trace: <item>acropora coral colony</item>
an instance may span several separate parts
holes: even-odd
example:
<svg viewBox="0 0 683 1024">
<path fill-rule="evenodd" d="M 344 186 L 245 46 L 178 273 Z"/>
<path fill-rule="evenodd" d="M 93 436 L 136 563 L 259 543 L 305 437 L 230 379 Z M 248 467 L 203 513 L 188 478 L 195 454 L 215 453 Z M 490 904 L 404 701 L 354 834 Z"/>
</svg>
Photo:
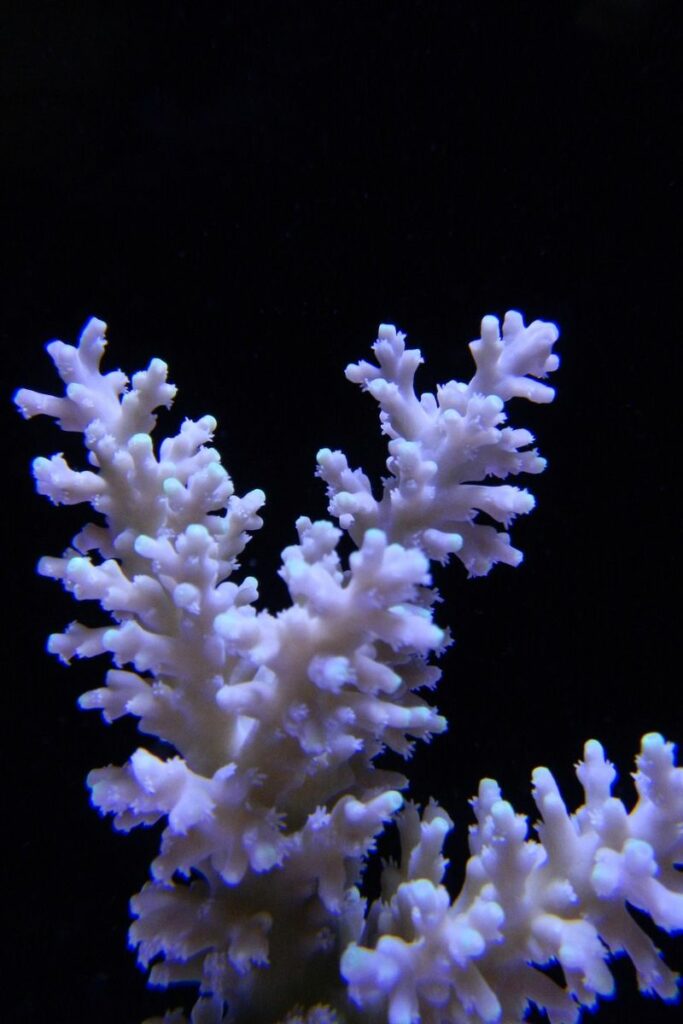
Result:
<svg viewBox="0 0 683 1024">
<path fill-rule="evenodd" d="M 667 932 L 683 928 L 683 769 L 675 766 L 673 745 L 654 732 L 643 737 L 635 777 L 638 800 L 631 811 L 610 794 L 615 772 L 596 739 L 586 743 L 577 771 L 586 802 L 571 815 L 548 768 L 533 772 L 533 794 L 540 816 L 534 838 L 491 778 L 480 782 L 465 881 L 454 900 L 444 886 L 442 845 L 452 820 L 433 800 L 422 811 L 404 796 L 409 780 L 377 763 L 385 748 L 404 754 L 447 727 L 428 697 L 441 676 L 432 661 L 448 644 L 448 632 L 436 622 L 430 563 L 459 558 L 471 576 L 487 574 L 497 561 L 516 567 L 522 557 L 506 533 L 511 520 L 535 504 L 529 492 L 500 480 L 545 469 L 529 431 L 507 425 L 505 403 L 512 398 L 549 403 L 555 392 L 543 379 L 558 366 L 555 325 L 508 312 L 503 323 L 488 315 L 470 348 L 477 368 L 469 384 L 452 381 L 418 397 L 412 380 L 422 357 L 393 326 L 380 325 L 372 362 L 350 365 L 345 375 L 375 399 L 388 442 L 387 477 L 377 487 L 339 451 L 320 450 L 317 473 L 327 485 L 330 519 L 297 519 L 298 542 L 283 550 L 281 571 L 291 602 L 277 613 L 257 609 L 258 581 L 239 572 L 239 560 L 265 499 L 260 489 L 239 497 L 211 442 L 217 423 L 211 416 L 184 422 L 178 434 L 153 443 L 154 409 L 170 406 L 176 393 L 159 358 L 129 380 L 121 371 L 100 373 L 105 323 L 90 319 L 76 348 L 54 340 L 47 349 L 66 388 L 63 398 L 21 389 L 15 399 L 25 417 L 45 414 L 84 437 L 90 468 L 73 470 L 61 454 L 33 462 L 37 490 L 57 504 L 90 503 L 96 514 L 61 557 L 43 557 L 38 572 L 61 581 L 77 600 L 98 601 L 111 618 L 98 629 L 75 622 L 47 644 L 62 659 L 111 655 L 105 685 L 82 694 L 80 707 L 101 710 L 107 723 L 127 714 L 137 718 L 141 733 L 161 738 L 176 754 L 162 758 L 140 746 L 124 766 L 97 768 L 88 777 L 93 804 L 120 829 L 165 822 L 150 880 L 132 900 L 131 942 L 153 985 L 198 984 L 191 1024 L 378 1022 L 393 1024 L 517 1024 L 533 1004 L 546 1011 L 551 1024 L 570 1024 L 614 989 L 608 959 L 623 952 L 633 960 L 642 991 L 674 1001 L 677 979 L 626 907 L 637 907 Z M 389 821 L 398 822 L 400 861 L 384 864 L 380 897 L 369 902 L 359 888 L 365 862 Z M 181 1010 L 170 1010 L 164 1024 L 188 1020 Z M 339 551 L 345 535 L 355 548 L 348 558 Z"/>
</svg>

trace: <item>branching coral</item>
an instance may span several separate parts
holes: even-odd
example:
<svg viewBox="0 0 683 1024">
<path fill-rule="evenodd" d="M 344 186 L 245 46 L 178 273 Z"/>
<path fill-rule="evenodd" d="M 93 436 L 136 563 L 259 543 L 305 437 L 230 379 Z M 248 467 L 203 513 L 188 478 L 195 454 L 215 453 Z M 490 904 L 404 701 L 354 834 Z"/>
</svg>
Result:
<svg viewBox="0 0 683 1024">
<path fill-rule="evenodd" d="M 261 490 L 239 497 L 210 442 L 217 423 L 210 417 L 185 422 L 177 436 L 152 443 L 156 409 L 174 401 L 165 363 L 155 359 L 129 383 L 121 372 L 100 373 L 105 324 L 91 319 L 76 348 L 55 341 L 47 348 L 67 389 L 64 398 L 20 390 L 15 398 L 24 415 L 48 414 L 65 430 L 83 432 L 90 468 L 76 471 L 59 455 L 33 463 L 37 489 L 58 504 L 91 503 L 96 515 L 61 558 L 43 557 L 38 571 L 60 581 L 79 600 L 98 600 L 112 620 L 97 629 L 74 623 L 48 643 L 62 661 L 108 653 L 115 662 L 103 686 L 81 696 L 82 707 L 100 709 L 107 721 L 132 714 L 142 732 L 170 743 L 177 753 L 164 760 L 140 746 L 124 766 L 99 768 L 89 775 L 93 803 L 122 830 L 162 820 L 165 825 L 149 881 L 134 899 L 130 938 L 155 985 L 194 980 L 200 989 L 191 1022 L 385 1020 L 392 1024 L 521 1021 L 530 1002 L 546 1008 L 552 1024 L 569 1024 L 613 986 L 606 958 L 623 948 L 637 965 L 642 987 L 669 999 L 676 995 L 675 979 L 624 908 L 631 902 L 669 931 L 683 926 L 683 887 L 676 866 L 683 858 L 683 771 L 674 766 L 672 746 L 655 734 L 644 737 L 637 779 L 639 802 L 630 814 L 609 792 L 614 773 L 595 740 L 588 743 L 578 772 L 587 801 L 571 818 L 547 769 L 534 772 L 535 798 L 543 821 L 536 841 L 490 779 L 480 785 L 465 887 L 453 903 L 442 883 L 442 842 L 451 822 L 433 802 L 422 815 L 402 795 L 407 779 L 376 764 L 385 748 L 404 754 L 447 727 L 425 695 L 441 676 L 430 660 L 448 644 L 448 632 L 435 622 L 430 562 L 458 558 L 472 576 L 486 574 L 497 561 L 516 566 L 521 558 L 506 532 L 514 517 L 534 507 L 530 493 L 500 480 L 545 468 L 528 431 L 507 426 L 504 403 L 514 396 L 549 403 L 554 391 L 541 379 L 557 367 L 555 326 L 510 312 L 502 325 L 488 316 L 471 348 L 477 371 L 468 384 L 451 381 L 432 394 L 415 395 L 414 374 L 422 358 L 394 327 L 382 325 L 374 349 L 377 362 L 349 366 L 346 376 L 376 399 L 389 450 L 388 473 L 377 498 L 367 475 L 327 448 L 318 453 L 318 472 L 327 485 L 331 521 L 297 520 L 298 543 L 284 549 L 281 571 L 291 602 L 277 613 L 257 609 L 258 581 L 239 574 L 239 557 L 260 520 Z M 382 829 L 397 813 L 403 851 L 400 865 L 385 866 L 382 897 L 367 908 L 358 888 L 362 868 Z M 561 965 L 567 985 L 559 986 L 534 967 L 555 960 Z M 356 548 L 346 561 L 339 548 L 345 533 Z M 185 1019 L 175 1010 L 166 1024 Z"/>
</svg>

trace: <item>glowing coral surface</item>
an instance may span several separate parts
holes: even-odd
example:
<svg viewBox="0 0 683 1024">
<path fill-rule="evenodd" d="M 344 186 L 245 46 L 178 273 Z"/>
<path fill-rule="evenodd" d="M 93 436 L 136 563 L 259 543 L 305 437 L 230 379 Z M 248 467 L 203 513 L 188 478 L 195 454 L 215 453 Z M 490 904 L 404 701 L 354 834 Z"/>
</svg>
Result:
<svg viewBox="0 0 683 1024">
<path fill-rule="evenodd" d="M 62 557 L 43 557 L 38 571 L 61 581 L 77 600 L 99 601 L 112 620 L 100 629 L 75 623 L 49 639 L 49 649 L 63 660 L 108 653 L 115 663 L 102 686 L 81 696 L 81 707 L 100 709 L 108 722 L 130 713 L 142 732 L 170 743 L 177 753 L 164 760 L 140 746 L 124 766 L 95 769 L 88 778 L 94 804 L 122 830 L 163 820 L 164 829 L 149 881 L 132 901 L 131 941 L 156 986 L 191 980 L 200 986 L 191 1024 L 247 1021 L 329 1024 L 334 1021 L 516 1024 L 533 1004 L 546 1010 L 551 1024 L 570 1024 L 613 987 L 609 956 L 623 951 L 634 961 L 642 989 L 674 1000 L 677 980 L 625 906 L 636 906 L 667 931 L 683 928 L 683 769 L 675 767 L 673 746 L 656 733 L 643 737 L 635 779 L 639 799 L 631 813 L 610 792 L 615 773 L 597 740 L 588 741 L 577 769 L 586 803 L 570 815 L 549 770 L 535 769 L 532 790 L 542 821 L 535 839 L 491 779 L 480 783 L 465 884 L 453 901 L 444 886 L 442 844 L 452 822 L 434 801 L 422 813 L 402 796 L 408 779 L 375 763 L 385 748 L 407 755 L 415 741 L 443 732 L 447 722 L 425 696 L 441 677 L 432 661 L 449 642 L 435 618 L 430 562 L 459 559 L 471 575 L 486 575 L 496 562 L 520 563 L 506 529 L 535 503 L 529 492 L 500 480 L 545 469 L 529 431 L 506 425 L 505 402 L 514 397 L 549 403 L 555 393 L 543 379 L 557 367 L 555 325 L 508 313 L 502 326 L 489 315 L 471 349 L 477 369 L 469 384 L 451 381 L 432 394 L 415 395 L 414 376 L 422 357 L 393 326 L 380 325 L 374 362 L 351 365 L 345 375 L 375 398 L 388 442 L 387 477 L 378 488 L 338 450 L 318 452 L 318 473 L 327 485 L 331 520 L 297 520 L 298 543 L 283 550 L 281 571 L 291 602 L 277 613 L 257 609 L 258 580 L 239 574 L 239 559 L 266 499 L 259 489 L 239 497 L 211 442 L 216 423 L 211 416 L 183 423 L 179 435 L 152 442 L 156 408 L 170 405 L 176 395 L 160 359 L 132 377 L 100 370 L 105 324 L 93 318 L 74 347 L 53 341 L 47 348 L 67 389 L 62 398 L 21 389 L 15 399 L 24 415 L 49 414 L 63 430 L 83 432 L 90 468 L 73 470 L 61 455 L 34 460 L 37 490 L 58 504 L 91 503 L 98 520 L 84 526 Z M 381 897 L 367 906 L 358 888 L 364 862 L 390 819 L 398 820 L 401 863 L 384 865 Z M 561 965 L 564 986 L 538 969 L 551 961 Z M 339 551 L 345 533 L 355 548 L 347 560 Z M 163 1019 L 169 1024 L 187 1020 L 177 1009 Z"/>
</svg>

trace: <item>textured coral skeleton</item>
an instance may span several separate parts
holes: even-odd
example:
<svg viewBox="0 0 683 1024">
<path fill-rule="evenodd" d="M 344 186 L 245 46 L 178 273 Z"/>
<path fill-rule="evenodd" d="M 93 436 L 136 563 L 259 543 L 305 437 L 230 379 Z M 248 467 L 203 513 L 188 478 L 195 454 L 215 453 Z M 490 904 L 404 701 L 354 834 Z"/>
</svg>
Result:
<svg viewBox="0 0 683 1024">
<path fill-rule="evenodd" d="M 637 803 L 630 813 L 610 792 L 616 774 L 597 740 L 588 741 L 577 769 L 586 803 L 570 815 L 549 770 L 535 769 L 532 790 L 542 820 L 535 839 L 491 779 L 480 783 L 465 884 L 453 901 L 443 884 L 443 841 L 453 822 L 434 801 L 421 811 L 404 797 L 408 779 L 376 763 L 385 748 L 407 755 L 415 743 L 443 732 L 447 724 L 425 695 L 441 677 L 432 661 L 450 642 L 446 629 L 435 622 L 430 562 L 460 559 L 470 575 L 485 575 L 497 561 L 514 566 L 522 559 L 506 532 L 514 517 L 534 507 L 530 493 L 500 480 L 545 469 L 528 430 L 507 426 L 505 402 L 514 397 L 547 404 L 555 393 L 543 379 L 557 367 L 555 325 L 508 312 L 502 325 L 489 315 L 471 349 L 477 369 L 469 383 L 452 382 L 417 397 L 413 378 L 422 357 L 393 326 L 381 325 L 372 362 L 349 366 L 345 375 L 375 398 L 388 442 L 387 477 L 378 488 L 338 450 L 318 452 L 318 473 L 327 485 L 331 520 L 297 520 L 298 542 L 283 550 L 281 571 L 291 602 L 277 614 L 257 608 L 257 579 L 240 575 L 239 560 L 266 497 L 258 489 L 239 498 L 210 441 L 217 425 L 211 416 L 184 422 L 178 434 L 154 444 L 155 409 L 171 406 L 176 392 L 158 358 L 129 381 L 121 371 L 101 373 L 105 324 L 91 319 L 75 347 L 53 341 L 47 348 L 67 389 L 62 398 L 20 389 L 15 398 L 24 416 L 51 415 L 63 430 L 83 433 L 90 469 L 72 469 L 61 455 L 34 460 L 37 489 L 57 504 L 91 503 L 95 514 L 62 557 L 44 557 L 38 571 L 61 582 L 79 600 L 99 601 L 111 620 L 97 629 L 74 622 L 47 645 L 63 660 L 107 654 L 114 660 L 103 686 L 81 696 L 81 707 L 101 710 L 106 721 L 132 714 L 143 734 L 161 738 L 177 752 L 165 759 L 140 746 L 124 766 L 95 769 L 88 778 L 94 805 L 120 829 L 165 822 L 149 883 L 133 898 L 130 940 L 155 986 L 190 981 L 200 986 L 191 1024 L 249 1021 L 325 1024 L 337 1021 L 517 1024 L 532 1004 L 546 1010 L 551 1024 L 571 1024 L 614 988 L 608 958 L 624 951 L 635 964 L 641 989 L 674 1000 L 677 980 L 626 907 L 636 906 L 667 932 L 683 928 L 683 770 L 675 766 L 673 745 L 657 734 L 645 735 L 637 762 Z M 381 896 L 368 905 L 359 888 L 364 863 L 389 820 L 398 821 L 401 862 L 384 864 Z M 560 966 L 564 984 L 539 969 L 552 961 Z M 345 534 L 355 546 L 347 560 L 339 550 Z M 181 1010 L 165 1015 L 166 1024 L 188 1020 Z"/>
</svg>

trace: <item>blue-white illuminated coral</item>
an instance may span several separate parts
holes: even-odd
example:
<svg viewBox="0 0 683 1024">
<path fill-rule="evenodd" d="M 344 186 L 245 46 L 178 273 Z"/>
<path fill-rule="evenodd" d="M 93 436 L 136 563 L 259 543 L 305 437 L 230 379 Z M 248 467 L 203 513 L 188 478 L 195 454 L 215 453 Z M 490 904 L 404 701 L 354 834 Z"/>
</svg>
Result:
<svg viewBox="0 0 683 1024">
<path fill-rule="evenodd" d="M 570 818 L 549 771 L 535 770 L 535 798 L 543 820 L 537 842 L 489 779 L 480 786 L 465 886 L 453 903 L 441 881 L 444 866 L 441 845 L 451 819 L 432 802 L 423 814 L 403 803 L 404 775 L 379 768 L 376 758 L 387 747 L 402 754 L 446 728 L 445 720 L 424 696 L 441 677 L 430 660 L 448 644 L 447 629 L 435 622 L 430 562 L 459 558 L 471 575 L 486 574 L 497 561 L 516 566 L 521 558 L 506 532 L 514 518 L 534 507 L 529 492 L 496 480 L 544 470 L 529 431 L 508 426 L 503 404 L 513 396 L 549 403 L 554 391 L 541 379 L 557 367 L 555 325 L 537 321 L 527 327 L 514 311 L 502 323 L 488 316 L 471 348 L 477 370 L 470 383 L 449 382 L 432 394 L 415 395 L 413 380 L 421 357 L 392 326 L 382 326 L 374 350 L 378 362 L 350 366 L 346 374 L 376 399 L 389 450 L 387 477 L 376 497 L 364 471 L 351 468 L 342 452 L 319 451 L 318 472 L 328 486 L 330 521 L 297 520 L 298 542 L 283 551 L 281 572 L 290 603 L 277 613 L 257 609 L 258 581 L 239 573 L 239 555 L 261 522 L 262 491 L 239 497 L 210 442 L 216 425 L 210 416 L 184 423 L 178 435 L 154 444 L 155 408 L 171 405 L 175 392 L 159 359 L 128 381 L 120 371 L 101 375 L 104 323 L 90 320 L 76 348 L 54 341 L 48 349 L 67 388 L 63 398 L 22 390 L 15 397 L 24 415 L 50 414 L 64 430 L 83 432 L 90 468 L 74 471 L 60 454 L 33 464 L 38 490 L 59 504 L 92 503 L 98 520 L 83 527 L 64 556 L 42 558 L 39 571 L 63 582 L 78 600 L 98 600 L 111 619 L 99 628 L 74 623 L 48 643 L 61 660 L 110 653 L 114 662 L 103 686 L 81 696 L 82 707 L 100 709 L 108 722 L 131 713 L 144 734 L 160 737 L 177 751 L 165 760 L 141 746 L 124 766 L 97 768 L 89 777 L 93 801 L 121 830 L 162 820 L 164 825 L 150 880 L 132 902 L 131 941 L 156 985 L 191 980 L 200 986 L 191 1024 L 245 1021 L 326 1024 L 342 1020 L 398 1023 L 521 1022 L 531 1001 L 546 1008 L 553 1024 L 569 1024 L 613 986 L 605 958 L 623 948 L 636 964 L 642 987 L 672 999 L 676 981 L 624 907 L 637 905 L 668 931 L 682 927 L 682 771 L 673 766 L 673 748 L 656 735 L 645 736 L 636 779 L 640 798 L 631 814 L 609 794 L 614 772 L 592 740 L 577 771 L 586 794 L 586 804 Z M 367 908 L 358 888 L 363 866 L 385 824 L 397 814 L 403 850 L 400 866 L 385 866 L 382 898 Z M 532 964 L 560 962 L 567 987 L 558 986 Z M 345 532 L 356 546 L 347 561 L 339 551 Z M 165 1024 L 181 1024 L 183 1013 L 173 1010 Z"/>
<path fill-rule="evenodd" d="M 546 1010 L 551 1024 L 572 1024 L 579 1019 L 581 1006 L 594 1006 L 597 996 L 611 995 L 615 984 L 606 963 L 611 954 L 624 950 L 636 965 L 640 987 L 665 999 L 676 998 L 676 979 L 626 909 L 626 902 L 650 915 L 654 922 L 668 931 L 683 928 L 683 885 L 673 865 L 683 859 L 683 769 L 673 766 L 673 747 L 656 734 L 644 736 L 635 779 L 640 799 L 631 814 L 610 792 L 616 773 L 596 741 L 588 742 L 577 770 L 587 801 L 573 817 L 568 814 L 551 773 L 543 767 L 534 772 L 534 797 L 540 812 L 539 841 L 527 838 L 527 821 L 504 800 L 494 780 L 484 780 L 473 804 L 478 824 L 470 831 L 471 856 L 463 889 L 453 904 L 442 884 L 441 842 L 451 823 L 440 807 L 430 806 L 421 822 L 415 807 L 407 806 L 400 822 L 403 855 L 401 866 L 386 869 L 382 898 L 371 907 L 360 943 L 349 945 L 342 958 L 342 970 L 356 1003 L 394 1024 L 455 1022 L 459 1024 L 521 1021 L 530 1002 Z M 559 963 L 567 983 L 563 989 L 533 965 Z"/>
</svg>

